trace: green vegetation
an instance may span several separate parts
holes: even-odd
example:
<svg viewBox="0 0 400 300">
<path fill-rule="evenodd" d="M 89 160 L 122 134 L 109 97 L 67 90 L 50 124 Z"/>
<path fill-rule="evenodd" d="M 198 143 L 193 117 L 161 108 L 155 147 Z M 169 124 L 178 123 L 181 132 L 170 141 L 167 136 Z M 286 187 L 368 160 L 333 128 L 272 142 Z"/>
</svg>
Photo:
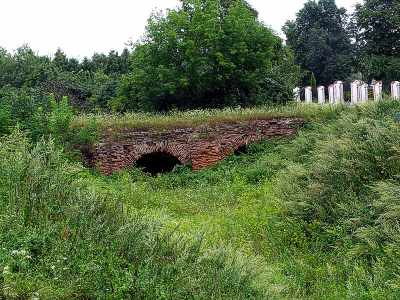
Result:
<svg viewBox="0 0 400 300">
<path fill-rule="evenodd" d="M 387 100 L 358 106 L 304 105 L 291 103 L 293 87 L 301 82 L 315 86 L 353 78 L 399 80 L 399 5 L 397 0 L 364 0 L 351 18 L 331 0 L 308 1 L 293 22 L 286 23 L 287 45 L 270 29 L 258 20 L 258 14 L 245 0 L 182 0 L 179 8 L 150 16 L 144 37 L 122 53 L 96 54 L 81 61 L 68 57 L 59 49 L 52 58 L 35 54 L 27 45 L 12 53 L 0 48 L 0 299 L 375 299 L 400 299 L 400 101 Z M 179 165 L 172 173 L 151 177 L 135 167 L 107 177 L 82 166 L 76 159 L 106 131 L 134 128 L 159 130 L 266 118 L 271 117 L 303 117 L 307 122 L 293 139 L 275 139 L 252 145 L 242 155 L 233 155 L 213 168 L 196 172 Z"/>
<path fill-rule="evenodd" d="M 58 100 L 66 96 L 77 111 L 91 112 L 162 111 L 177 109 L 214 108 L 260 105 L 264 105 L 292 99 L 292 91 L 298 80 L 299 67 L 294 64 L 293 55 L 276 34 L 257 19 L 257 13 L 243 0 L 184 0 L 179 8 L 162 13 L 155 13 L 149 18 L 143 38 L 136 42 L 132 41 L 130 50 L 126 49 L 120 54 L 112 50 L 108 55 L 95 54 L 90 58 L 85 58 L 81 61 L 67 57 L 60 49 L 52 57 L 36 55 L 26 44 L 12 54 L 0 47 L 0 103 L 3 99 L 14 108 L 19 107 L 13 103 L 18 102 L 33 104 L 21 108 L 29 116 L 34 114 L 39 106 L 45 111 L 48 107 L 47 95 L 52 94 Z"/>
<path fill-rule="evenodd" d="M 358 4 L 355 15 L 355 20 L 357 31 L 355 35 L 356 45 L 358 52 L 357 67 L 364 75 L 368 79 L 378 79 L 386 81 L 398 80 L 400 76 L 400 34 L 399 30 L 400 26 L 400 1 L 392 0 L 383 1 L 379 0 L 365 0 L 362 6 Z"/>
<path fill-rule="evenodd" d="M 134 46 L 131 62 L 132 73 L 123 77 L 119 92 L 112 105 L 119 110 L 132 110 L 165 111 L 175 108 L 184 109 L 258 105 L 292 99 L 292 91 L 298 80 L 298 67 L 294 65 L 292 55 L 288 49 L 272 31 L 258 20 L 255 14 L 244 1 L 196 0 L 184 0 L 180 8 L 168 11 L 165 15 L 155 14 L 149 19 L 144 38 Z"/>
<path fill-rule="evenodd" d="M 335 0 L 319 0 L 315 1 L 307 1 L 304 6 L 297 14 L 295 20 L 288 21 L 283 29 L 286 35 L 288 47 L 294 52 L 295 62 L 301 66 L 302 74 L 301 85 L 310 85 L 310 75 L 315 74 L 317 85 L 329 85 L 336 80 L 347 81 L 355 79 L 361 79 L 365 81 L 382 80 L 387 84 L 400 78 L 400 34 L 398 28 L 400 28 L 400 3 L 396 0 L 365 0 L 356 6 L 355 14 L 350 14 L 343 8 L 338 7 Z"/>
<path fill-rule="evenodd" d="M 339 112 L 345 109 L 345 106 L 330 106 L 295 104 L 257 107 L 244 109 L 236 108 L 237 109 L 228 108 L 220 110 L 205 110 L 175 111 L 163 114 L 144 113 L 106 114 L 89 114 L 76 116 L 72 122 L 71 127 L 73 129 L 89 128 L 94 125 L 99 132 L 107 130 L 126 128 L 135 129 L 148 128 L 161 130 L 165 129 L 191 127 L 198 126 L 204 124 L 225 123 L 233 123 L 243 121 L 269 118 L 276 117 L 300 117 L 310 121 L 329 118 L 334 116 Z"/>
<path fill-rule="evenodd" d="M 399 252 L 398 203 L 400 187 L 400 127 L 397 117 L 400 111 L 400 102 L 384 101 L 351 108 L 324 109 L 331 112 L 314 119 L 293 139 L 278 139 L 250 146 L 249 153 L 231 157 L 210 169 L 194 172 L 184 166 L 171 173 L 151 178 L 135 168 L 107 177 L 91 172 L 67 160 L 52 142 L 43 140 L 33 146 L 19 130 L 0 141 L 0 242 L 0 296 L 12 299 L 38 297 L 42 299 L 62 298 L 221 299 L 395 299 L 399 297 L 398 266 Z"/>
<path fill-rule="evenodd" d="M 187 239 L 176 235 L 174 231 L 162 232 L 162 221 L 146 217 L 133 207 L 127 206 L 102 189 L 96 179 L 77 165 L 67 162 L 51 142 L 42 141 L 32 147 L 24 135 L 17 131 L 0 141 L 0 270 L 0 299 L 81 299 L 96 298 L 183 299 L 195 296 L 203 299 L 218 298 L 232 299 L 259 298 L 262 293 L 252 286 L 253 272 L 247 259 L 240 259 L 223 250 L 201 251 L 201 237 Z"/>
<path fill-rule="evenodd" d="M 40 106 L 45 110 L 48 106 L 47 96 L 52 93 L 58 100 L 65 96 L 69 98 L 70 103 L 77 109 L 88 111 L 107 109 L 109 100 L 116 95 L 117 86 L 122 75 L 127 73 L 129 69 L 129 52 L 125 49 L 121 55 L 112 50 L 108 56 L 103 54 L 94 54 L 91 59 L 85 58 L 80 62 L 74 58 L 69 58 L 60 50 L 56 52 L 53 58 L 38 55 L 26 45 L 16 49 L 15 53 L 10 53 L 0 47 L 0 100 L 12 104 L 13 109 L 21 114 L 23 112 L 28 113 Z"/>
<path fill-rule="evenodd" d="M 327 85 L 331 84 L 336 80 L 347 80 L 352 72 L 353 53 L 354 49 L 351 43 L 351 33 L 349 29 L 349 22 L 346 10 L 342 8 L 338 8 L 334 0 L 319 0 L 317 1 L 307 1 L 302 9 L 297 13 L 296 20 L 287 22 L 283 29 L 286 35 L 289 47 L 294 51 L 295 57 L 295 62 L 301 66 L 302 70 L 302 85 L 310 85 L 314 87 L 317 85 Z"/>
</svg>

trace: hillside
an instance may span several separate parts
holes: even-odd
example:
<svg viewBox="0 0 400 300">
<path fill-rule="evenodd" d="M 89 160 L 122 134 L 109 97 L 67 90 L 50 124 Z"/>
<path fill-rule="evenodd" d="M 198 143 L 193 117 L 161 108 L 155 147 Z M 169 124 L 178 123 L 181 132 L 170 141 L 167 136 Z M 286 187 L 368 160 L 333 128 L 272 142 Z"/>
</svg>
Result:
<svg viewBox="0 0 400 300">
<path fill-rule="evenodd" d="M 44 140 L 33 146 L 18 130 L 0 141 L 0 241 L 2 246 L 0 250 L 0 296 L 8 299 L 107 298 L 177 299 L 196 297 L 202 299 L 319 299 L 328 296 L 332 299 L 398 299 L 398 252 L 399 246 L 398 212 L 400 161 L 400 128 L 398 122 L 400 102 L 389 100 L 355 107 L 322 108 L 311 106 L 304 110 L 327 111 L 315 114 L 295 138 L 270 140 L 251 146 L 246 153 L 232 156 L 210 169 L 194 172 L 187 167 L 178 167 L 172 173 L 151 177 L 134 168 L 108 177 L 100 175 L 65 158 L 53 142 Z M 173 124 L 172 117 L 149 117 L 156 124 Z M 73 123 L 82 124 L 83 117 Z M 135 126 L 135 121 L 123 121 Z M 108 119 L 103 124 L 114 124 Z"/>
</svg>

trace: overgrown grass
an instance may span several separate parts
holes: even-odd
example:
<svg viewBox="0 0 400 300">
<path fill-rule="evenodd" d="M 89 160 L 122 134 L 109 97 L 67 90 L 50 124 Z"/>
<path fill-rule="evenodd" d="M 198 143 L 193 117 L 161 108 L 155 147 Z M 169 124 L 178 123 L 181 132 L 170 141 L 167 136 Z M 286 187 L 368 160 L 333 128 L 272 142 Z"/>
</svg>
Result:
<svg viewBox="0 0 400 300">
<path fill-rule="evenodd" d="M 260 107 L 243 109 L 239 108 L 235 109 L 231 108 L 220 110 L 205 110 L 177 111 L 163 114 L 149 113 L 132 113 L 108 115 L 81 115 L 76 117 L 72 124 L 72 128 L 85 128 L 95 123 L 100 131 L 107 130 L 115 130 L 127 128 L 132 129 L 132 128 L 143 129 L 149 128 L 159 130 L 174 128 L 193 127 L 204 124 L 227 123 L 234 123 L 247 120 L 264 119 L 276 117 L 301 117 L 307 120 L 319 120 L 333 117 L 347 108 L 345 106 L 337 105 L 333 106 L 329 105 L 324 106 L 318 105 L 309 105 L 293 103 L 292 104 Z"/>
<path fill-rule="evenodd" d="M 268 297 L 276 298 L 329 299 L 394 299 L 398 298 L 397 279 L 398 269 L 395 263 L 400 246 L 397 242 L 397 236 L 400 232 L 397 224 L 394 220 L 398 217 L 396 200 L 399 184 L 400 161 L 398 155 L 400 136 L 400 128 L 396 117 L 400 111 L 400 102 L 386 101 L 341 110 L 334 115 L 317 119 L 307 125 L 294 140 L 274 140 L 252 146 L 249 154 L 229 158 L 214 168 L 194 173 L 186 168 L 179 168 L 174 173 L 154 178 L 148 177 L 136 170 L 121 173 L 109 178 L 98 178 L 104 188 L 116 198 L 148 215 L 165 220 L 167 227 L 174 228 L 177 224 L 181 233 L 190 236 L 203 231 L 207 247 L 221 245 L 257 258 L 259 267 L 263 270 L 256 283 L 266 288 Z"/>
<path fill-rule="evenodd" d="M 308 108 L 316 114 L 294 139 L 276 139 L 251 146 L 247 154 L 231 157 L 210 169 L 194 172 L 185 167 L 177 168 L 174 172 L 151 178 L 135 168 L 107 177 L 92 173 L 65 161 L 50 143 L 42 143 L 32 148 L 18 136 L 1 141 L 0 149 L 0 196 L 1 201 L 0 226 L 0 263 L 3 270 L 0 280 L 3 297 L 28 298 L 37 293 L 43 298 L 64 298 L 227 299 L 399 299 L 400 208 L 400 126 L 399 122 L 400 102 L 384 101 L 355 107 L 323 108 L 315 106 Z"/>
<path fill-rule="evenodd" d="M 183 299 L 191 298 L 208 299 L 227 299 L 262 298 L 263 292 L 253 286 L 255 271 L 250 260 L 234 256 L 227 251 L 215 249 L 203 250 L 201 237 L 190 239 L 182 238 L 171 230 L 161 231 L 162 223 L 152 218 L 147 218 L 132 208 L 126 208 L 118 199 L 110 197 L 107 192 L 100 193 L 95 182 L 88 177 L 81 167 L 68 163 L 51 143 L 43 141 L 32 147 L 24 136 L 17 131 L 11 136 L 0 141 L 0 281 L 0 298 L 11 299 Z"/>
</svg>

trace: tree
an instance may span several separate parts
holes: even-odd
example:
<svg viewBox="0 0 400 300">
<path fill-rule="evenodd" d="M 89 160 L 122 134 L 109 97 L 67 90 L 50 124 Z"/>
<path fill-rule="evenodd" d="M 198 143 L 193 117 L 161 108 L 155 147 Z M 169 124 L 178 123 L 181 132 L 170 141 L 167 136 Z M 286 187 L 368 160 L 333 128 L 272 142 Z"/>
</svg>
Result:
<svg viewBox="0 0 400 300">
<path fill-rule="evenodd" d="M 378 79 L 390 81 L 391 80 L 400 79 L 400 2 L 397 0 L 366 0 L 363 5 L 356 6 L 355 20 L 357 28 L 357 33 L 356 38 L 359 51 L 359 69 L 367 79 Z"/>
<path fill-rule="evenodd" d="M 66 54 L 60 49 L 57 49 L 53 59 L 53 64 L 62 71 L 71 72 L 76 72 L 80 70 L 79 61 L 76 59 L 72 58 L 68 58 Z"/>
<path fill-rule="evenodd" d="M 184 0 L 182 8 L 168 11 L 166 15 L 154 14 L 149 19 L 145 35 L 142 41 L 135 44 L 131 59 L 131 73 L 124 78 L 119 88 L 119 97 L 113 101 L 123 109 L 167 110 L 173 108 L 219 107 L 229 105 L 250 105 L 274 101 L 291 99 L 291 90 L 297 82 L 297 69 L 294 65 L 290 52 L 282 45 L 282 41 L 268 28 L 259 22 L 253 12 L 241 1 L 233 1 L 228 7 L 224 7 L 220 0 Z"/>
<path fill-rule="evenodd" d="M 220 0 L 220 12 L 222 16 L 226 16 L 228 12 L 230 7 L 238 2 L 238 0 Z M 252 12 L 255 17 L 258 17 L 258 13 L 247 1 L 243 0 L 239 0 L 240 3 Z M 189 8 L 193 6 L 191 1 L 184 0 L 180 0 L 183 10 L 187 10 L 187 8 Z M 201 1 L 205 4 L 207 3 L 207 0 L 205 0 Z"/>
<path fill-rule="evenodd" d="M 0 48 L 0 88 L 7 85 L 18 88 L 25 87 L 32 87 L 36 86 L 47 79 L 52 72 L 50 60 L 48 57 L 36 55 L 31 48 L 30 49 L 26 44 L 17 49 L 15 53 L 11 54 Z"/>
<path fill-rule="evenodd" d="M 311 71 L 315 76 L 318 84 L 322 84 L 327 85 L 336 80 L 345 80 L 350 74 L 352 70 L 352 45 L 349 30 L 347 29 L 348 19 L 345 8 L 337 8 L 334 0 L 321 0 L 317 2 L 311 1 L 307 2 L 304 6 L 298 13 L 295 21 L 288 21 L 283 29 L 287 38 L 287 44 L 294 52 L 295 60 L 302 68 L 304 72 L 303 79 L 303 84 L 308 84 Z"/>
</svg>

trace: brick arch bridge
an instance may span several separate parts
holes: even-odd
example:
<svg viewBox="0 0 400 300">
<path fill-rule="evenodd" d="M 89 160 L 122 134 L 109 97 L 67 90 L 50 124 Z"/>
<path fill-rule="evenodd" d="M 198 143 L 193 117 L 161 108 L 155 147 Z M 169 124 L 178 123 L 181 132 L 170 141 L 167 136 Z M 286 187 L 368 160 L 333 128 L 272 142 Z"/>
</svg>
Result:
<svg viewBox="0 0 400 300">
<path fill-rule="evenodd" d="M 304 120 L 300 118 L 270 118 L 217 124 L 211 125 L 203 125 L 192 128 L 179 128 L 163 130 L 147 129 L 122 129 L 115 133 L 104 133 L 99 142 L 93 146 L 87 155 L 90 164 L 95 167 L 103 174 L 108 175 L 123 169 L 135 166 L 140 159 L 147 155 L 156 154 L 165 155 L 165 157 L 174 158 L 183 165 L 191 165 L 194 170 L 199 170 L 213 165 L 232 154 L 241 147 L 273 137 L 285 137 L 294 135 L 300 126 L 304 124 Z"/>
</svg>

